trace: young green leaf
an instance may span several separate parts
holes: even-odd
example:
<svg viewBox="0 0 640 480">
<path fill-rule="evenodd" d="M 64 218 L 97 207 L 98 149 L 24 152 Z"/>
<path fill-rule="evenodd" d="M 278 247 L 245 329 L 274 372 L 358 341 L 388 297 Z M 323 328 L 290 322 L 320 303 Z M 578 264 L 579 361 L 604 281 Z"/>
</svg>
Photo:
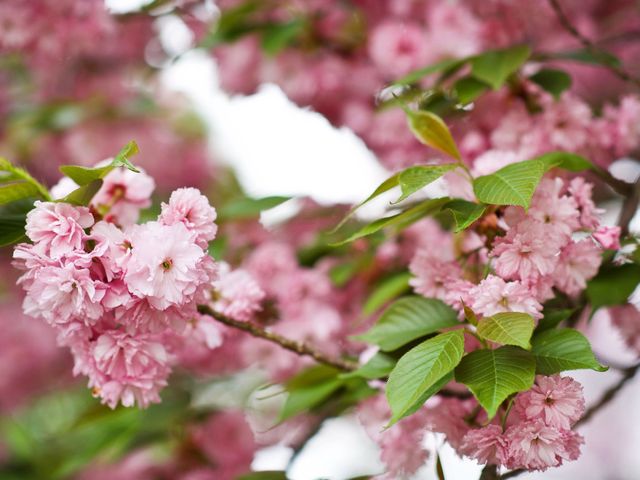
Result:
<svg viewBox="0 0 640 480">
<path fill-rule="evenodd" d="M 589 342 L 586 337 L 575 329 L 566 328 L 564 329 L 550 329 L 537 334 L 532 339 L 532 352 L 536 359 L 538 373 L 545 375 L 550 375 L 567 370 L 584 369 L 590 369 L 602 372 L 608 369 L 597 361 L 593 353 Z"/>
<path fill-rule="evenodd" d="M 415 111 L 406 109 L 408 123 L 411 130 L 419 141 L 424 144 L 442 152 L 460 161 L 461 157 L 453 138 L 447 126 L 441 118 L 433 113 L 421 110 Z"/>
<path fill-rule="evenodd" d="M 33 207 L 33 200 L 25 199 L 0 206 L 0 246 L 5 246 L 14 244 L 26 238 L 25 233 L 26 217 L 28 213 Z"/>
<path fill-rule="evenodd" d="M 50 200 L 51 198 L 46 187 L 36 180 L 25 170 L 15 166 L 10 162 L 0 156 L 0 184 L 6 184 L 6 188 L 4 189 L 3 196 L 7 201 L 2 201 L 3 204 L 33 196 L 39 197 L 45 200 Z"/>
<path fill-rule="evenodd" d="M 553 96 L 557 101 L 562 93 L 570 88 L 572 83 L 571 76 L 562 70 L 549 68 L 545 68 L 540 70 L 529 78 Z"/>
<path fill-rule="evenodd" d="M 445 73 L 454 70 L 458 69 L 464 65 L 468 60 L 466 57 L 462 59 L 446 59 L 436 63 L 414 71 L 399 79 L 392 84 L 395 86 L 404 86 L 414 84 L 426 76 L 436 73 L 443 72 Z"/>
<path fill-rule="evenodd" d="M 69 203 L 74 205 L 83 206 L 88 206 L 92 199 L 102 187 L 103 181 L 102 179 L 96 179 L 86 185 L 80 187 L 58 201 L 60 202 Z"/>
<path fill-rule="evenodd" d="M 120 151 L 115 157 L 111 165 L 114 167 L 118 167 L 123 166 L 132 171 L 136 173 L 141 172 L 130 162 L 130 157 L 134 156 L 139 153 L 139 148 L 136 142 L 132 140 L 127 143 Z"/>
<path fill-rule="evenodd" d="M 464 336 L 462 329 L 440 334 L 433 338 L 425 341 L 412 349 L 402 356 L 389 376 L 386 389 L 386 393 L 392 412 L 392 417 L 388 425 L 393 424 L 411 413 L 427 400 L 428 396 L 435 394 L 437 390 L 433 389 L 434 385 L 441 388 L 452 371 L 460 361 L 464 352 Z"/>
<path fill-rule="evenodd" d="M 259 216 L 261 212 L 275 207 L 291 199 L 293 197 L 281 196 L 271 196 L 256 199 L 250 198 L 243 198 L 232 201 L 226 204 L 220 209 L 219 216 L 220 219 L 244 219 L 253 218 Z"/>
<path fill-rule="evenodd" d="M 363 314 L 368 316 L 374 313 L 389 301 L 410 290 L 409 281 L 412 275 L 408 272 L 402 272 L 385 279 L 380 282 L 366 300 L 363 307 Z"/>
<path fill-rule="evenodd" d="M 458 233 L 466 229 L 483 215 L 487 208 L 487 205 L 478 204 L 461 199 L 454 199 L 442 206 L 442 210 L 447 210 L 451 212 L 455 225 L 454 233 Z"/>
<path fill-rule="evenodd" d="M 348 219 L 352 217 L 355 212 L 361 207 L 370 201 L 382 194 L 386 192 L 399 185 L 399 174 L 395 174 L 387 179 L 376 188 L 372 194 L 363 201 L 355 206 L 350 211 L 340 222 L 332 231 L 332 233 L 338 230 L 346 223 Z"/>
<path fill-rule="evenodd" d="M 351 372 L 340 374 L 338 378 L 345 379 L 359 377 L 371 380 L 381 378 L 388 376 L 393 369 L 397 361 L 392 357 L 379 351 L 366 363 L 358 368 L 358 369 Z"/>
<path fill-rule="evenodd" d="M 428 165 L 411 167 L 406 169 L 399 173 L 398 182 L 401 188 L 401 196 L 393 203 L 398 203 L 426 186 L 439 178 L 446 173 L 458 167 L 457 163 L 450 163 L 441 165 Z"/>
<path fill-rule="evenodd" d="M 524 45 L 520 45 L 500 50 L 489 51 L 476 56 L 471 60 L 472 70 L 472 75 L 477 79 L 487 83 L 495 90 L 500 89 L 509 76 L 517 71 L 525 62 L 529 57 L 531 52 L 528 46 Z"/>
<path fill-rule="evenodd" d="M 120 167 L 124 167 L 139 174 L 139 170 L 134 167 L 129 158 L 140 152 L 135 141 L 131 141 L 123 147 L 110 164 L 100 167 L 85 167 L 74 165 L 65 165 L 58 168 L 63 174 L 71 179 L 80 186 L 85 186 L 96 180 L 102 179 L 114 169 Z"/>
<path fill-rule="evenodd" d="M 621 65 L 621 61 L 617 57 L 610 53 L 599 50 L 587 49 L 585 48 L 571 51 L 561 52 L 557 52 L 549 54 L 543 54 L 543 58 L 548 59 L 553 59 L 572 60 L 578 62 L 590 64 L 612 66 L 618 67 Z"/>
<path fill-rule="evenodd" d="M 470 76 L 460 78 L 456 81 L 453 87 L 453 93 L 461 104 L 467 104 L 472 102 L 475 100 L 488 90 L 487 84 Z"/>
<path fill-rule="evenodd" d="M 542 177 L 547 169 L 544 163 L 537 159 L 533 159 L 508 165 L 494 173 L 474 179 L 473 186 L 475 194 L 478 200 L 485 203 L 499 205 L 512 205 L 521 206 L 526 209 L 530 206 L 531 199 Z"/>
<path fill-rule="evenodd" d="M 533 159 L 511 164 L 504 167 L 492 174 L 476 178 L 473 183 L 474 191 L 479 201 L 486 203 L 498 205 L 514 205 L 528 208 L 532 197 L 543 175 L 553 168 L 561 168 L 575 172 L 593 168 L 593 164 L 581 156 L 565 152 L 549 152 Z"/>
<path fill-rule="evenodd" d="M 618 305 L 627 303 L 628 299 L 640 282 L 640 265 L 630 263 L 618 266 L 610 266 L 602 267 L 599 273 L 587 283 L 586 294 L 594 312 L 601 307 L 605 306 Z"/>
<path fill-rule="evenodd" d="M 535 332 L 537 333 L 557 327 L 561 322 L 569 318 L 576 310 L 575 308 L 571 309 L 549 309 L 548 310 L 546 306 L 543 312 L 543 318 L 540 319 L 536 328 L 535 327 Z"/>
<path fill-rule="evenodd" d="M 379 231 L 384 228 L 394 226 L 400 229 L 405 228 L 426 216 L 439 210 L 449 199 L 447 198 L 438 198 L 424 201 L 402 212 L 395 215 L 379 219 L 364 226 L 344 240 L 332 244 L 332 246 L 340 246 L 366 236 L 368 236 Z"/>
<path fill-rule="evenodd" d="M 487 340 L 503 345 L 512 345 L 527 349 L 531 348 L 530 341 L 534 328 L 534 319 L 529 315 L 524 313 L 514 312 L 506 312 L 502 313 L 498 313 L 492 316 L 483 318 L 478 322 L 477 331 L 478 335 Z"/>
<path fill-rule="evenodd" d="M 343 380 L 338 377 L 338 371 L 332 368 L 321 365 L 317 365 L 303 371 L 297 375 L 286 384 L 286 389 L 288 393 L 285 403 L 280 413 L 279 421 L 284 421 L 298 414 L 306 411 L 318 405 L 326 399 L 343 385 Z"/>
<path fill-rule="evenodd" d="M 27 198 L 32 197 L 37 197 L 39 194 L 39 190 L 37 186 L 31 183 L 24 181 L 20 181 L 3 184 L 0 184 L 0 205 L 2 205 Z"/>
<path fill-rule="evenodd" d="M 472 352 L 465 356 L 455 370 L 455 377 L 457 381 L 467 385 L 478 401 L 487 412 L 489 419 L 493 418 L 502 402 L 511 394 L 529 389 L 533 385 L 536 364 L 533 356 L 525 350 L 511 346 L 505 346 L 495 350 L 483 349 Z"/>
<path fill-rule="evenodd" d="M 288 480 L 288 478 L 285 471 L 258 471 L 237 477 L 236 480 Z"/>
<path fill-rule="evenodd" d="M 459 325 L 456 312 L 450 307 L 438 299 L 429 299 L 418 296 L 408 296 L 399 299 L 387 308 L 373 327 L 367 332 L 354 338 L 370 343 L 376 344 L 384 351 L 392 351 L 416 339 L 449 327 Z"/>
</svg>

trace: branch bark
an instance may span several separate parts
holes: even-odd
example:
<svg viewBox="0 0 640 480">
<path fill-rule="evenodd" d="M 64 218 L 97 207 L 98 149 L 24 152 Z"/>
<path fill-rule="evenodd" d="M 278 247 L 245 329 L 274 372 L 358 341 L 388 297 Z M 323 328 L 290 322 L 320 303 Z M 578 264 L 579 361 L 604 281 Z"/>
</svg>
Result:
<svg viewBox="0 0 640 480">
<path fill-rule="evenodd" d="M 317 350 L 304 342 L 299 342 L 282 336 L 274 332 L 269 331 L 254 323 L 239 321 L 223 315 L 215 311 L 207 305 L 199 305 L 198 308 L 199 313 L 212 317 L 219 322 L 236 329 L 244 331 L 255 337 L 261 338 L 271 342 L 277 344 L 283 348 L 299 355 L 311 357 L 319 363 L 344 371 L 352 371 L 359 367 L 355 362 L 331 357 Z"/>
<path fill-rule="evenodd" d="M 618 224 L 621 228 L 621 237 L 625 237 L 629 232 L 629 224 L 637 212 L 640 201 L 640 177 L 633 186 L 631 191 L 624 201 L 623 204 L 618 221 Z"/>
<path fill-rule="evenodd" d="M 560 23 L 565 30 L 582 44 L 586 50 L 592 53 L 596 57 L 608 54 L 599 48 L 588 38 L 583 35 L 571 22 L 560 5 L 559 0 L 547 0 L 554 11 Z M 607 68 L 619 78 L 640 88 L 640 79 L 634 77 L 621 66 L 610 62 L 603 65 Z"/>
</svg>

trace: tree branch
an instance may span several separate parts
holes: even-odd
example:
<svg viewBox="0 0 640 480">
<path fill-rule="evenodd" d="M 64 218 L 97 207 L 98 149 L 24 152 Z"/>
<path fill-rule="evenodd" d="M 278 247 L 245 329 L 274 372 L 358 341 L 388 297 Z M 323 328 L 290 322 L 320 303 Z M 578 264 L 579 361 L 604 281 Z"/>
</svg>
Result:
<svg viewBox="0 0 640 480">
<path fill-rule="evenodd" d="M 629 224 L 637 212 L 640 201 L 640 177 L 634 185 L 630 193 L 625 199 L 618 220 L 618 224 L 621 228 L 621 237 L 626 236 L 629 232 Z"/>
<path fill-rule="evenodd" d="M 358 364 L 347 360 L 333 358 L 317 350 L 304 342 L 299 342 L 282 336 L 274 332 L 269 331 L 251 322 L 239 321 L 228 317 L 216 312 L 208 306 L 199 304 L 198 309 L 199 313 L 212 317 L 219 322 L 236 329 L 244 331 L 255 337 L 261 338 L 271 342 L 277 344 L 283 348 L 299 355 L 311 357 L 319 363 L 344 371 L 352 371 L 358 368 Z"/>
<path fill-rule="evenodd" d="M 558 19 L 563 28 L 583 45 L 587 51 L 591 52 L 596 57 L 602 57 L 608 53 L 601 50 L 588 38 L 583 35 L 571 22 L 563 10 L 558 0 L 548 0 Z M 614 73 L 619 78 L 625 81 L 640 87 L 640 79 L 636 78 L 629 73 L 621 66 L 607 61 L 604 66 Z"/>
</svg>

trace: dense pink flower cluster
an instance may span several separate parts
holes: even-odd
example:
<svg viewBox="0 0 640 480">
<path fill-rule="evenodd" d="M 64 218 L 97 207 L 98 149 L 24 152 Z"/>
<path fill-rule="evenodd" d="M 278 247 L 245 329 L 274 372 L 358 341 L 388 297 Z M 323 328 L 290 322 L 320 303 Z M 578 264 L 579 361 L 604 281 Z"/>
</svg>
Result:
<svg viewBox="0 0 640 480">
<path fill-rule="evenodd" d="M 550 177 L 542 180 L 532 200 L 530 209 L 526 212 L 520 207 L 506 207 L 497 225 L 504 234 L 490 241 L 486 238 L 478 240 L 476 233 L 465 233 L 472 238 L 459 251 L 455 251 L 452 237 L 446 248 L 433 249 L 428 246 L 418 249 L 410 264 L 410 269 L 414 276 L 410 282 L 416 292 L 428 297 L 441 299 L 459 310 L 463 302 L 479 315 L 490 316 L 496 313 L 510 311 L 526 313 L 536 318 L 541 318 L 542 304 L 554 296 L 553 287 L 570 296 L 577 296 L 586 286 L 586 282 L 596 274 L 600 266 L 602 248 L 617 248 L 620 231 L 616 228 L 601 226 L 599 218 L 600 210 L 596 208 L 591 198 L 592 185 L 578 177 L 571 180 Z M 478 273 L 484 270 L 486 264 L 491 270 L 489 275 L 475 283 Z M 450 235 L 443 232 L 439 235 Z"/>
<path fill-rule="evenodd" d="M 164 204 L 158 220 L 135 226 L 131 220 L 137 220 L 140 208 L 148 205 L 153 183 L 148 176 L 115 170 L 108 175 L 102 189 L 94 199 L 92 209 L 54 202 L 37 202 L 27 218 L 26 233 L 33 244 L 19 244 L 14 251 L 15 266 L 25 271 L 19 282 L 25 290 L 24 311 L 31 316 L 43 318 L 57 330 L 59 343 L 70 348 L 74 356 L 76 374 L 86 375 L 95 394 L 113 409 L 117 404 L 146 406 L 159 400 L 158 392 L 166 385 L 172 363 L 172 352 L 166 348 L 166 337 L 194 332 L 186 326 L 198 318 L 196 305 L 207 301 L 218 268 L 206 251 L 207 243 L 216 236 L 215 211 L 196 189 L 182 189 L 174 192 L 168 204 Z M 104 219 L 96 221 L 101 211 Z"/>
<path fill-rule="evenodd" d="M 517 395 L 505 426 L 501 426 L 496 418 L 486 426 L 486 416 L 478 415 L 475 400 L 443 399 L 426 410 L 424 423 L 428 429 L 445 434 L 448 442 L 461 454 L 476 459 L 480 464 L 489 463 L 513 469 L 542 470 L 561 465 L 564 461 L 575 460 L 579 455 L 583 438 L 571 429 L 584 412 L 585 406 L 581 385 L 569 377 L 555 375 L 550 377 L 538 376 L 532 389 Z"/>
<path fill-rule="evenodd" d="M 490 49 L 525 43 L 542 51 L 575 50 L 578 46 L 562 27 L 547 2 L 534 6 L 500 0 L 460 2 L 416 0 L 342 2 L 334 1 L 300 3 L 290 0 L 279 0 L 262 13 L 265 18 L 282 22 L 304 18 L 306 29 L 303 40 L 289 44 L 275 56 L 262 53 L 259 40 L 250 35 L 216 48 L 213 53 L 219 63 L 222 87 L 234 92 L 251 93 L 263 82 L 277 83 L 293 101 L 303 106 L 311 106 L 335 124 L 347 126 L 363 138 L 385 165 L 393 169 L 425 161 L 424 150 L 408 131 L 403 113 L 398 109 L 377 109 L 377 94 L 393 81 L 410 72 L 442 60 L 465 57 Z M 528 83 L 523 84 L 530 96 L 504 91 L 475 102 L 473 111 L 460 122 L 453 121 L 454 130 L 460 134 L 462 153 L 470 165 L 479 154 L 489 151 L 493 155 L 508 151 L 521 156 L 556 149 L 590 152 L 592 158 L 604 164 L 638 149 L 640 143 L 638 98 L 633 96 L 626 97 L 617 105 L 607 105 L 601 117 L 593 116 L 590 106 L 574 94 L 606 100 L 602 90 L 621 87 L 608 74 L 599 75 L 592 69 L 559 62 L 562 67 L 570 70 L 574 79 L 573 91 L 557 102 Z M 565 0 L 561 3 L 568 14 L 592 39 L 635 26 L 630 3 L 622 0 L 582 2 Z M 636 65 L 639 52 L 632 44 L 622 42 L 613 45 L 615 53 Z M 236 6 L 237 0 L 219 2 L 222 10 Z"/>
</svg>

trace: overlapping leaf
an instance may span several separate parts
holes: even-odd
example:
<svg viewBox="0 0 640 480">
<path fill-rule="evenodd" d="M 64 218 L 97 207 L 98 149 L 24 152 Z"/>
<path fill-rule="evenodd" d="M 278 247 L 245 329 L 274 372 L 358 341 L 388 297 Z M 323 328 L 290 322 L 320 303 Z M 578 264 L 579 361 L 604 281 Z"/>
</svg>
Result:
<svg viewBox="0 0 640 480">
<path fill-rule="evenodd" d="M 533 318 L 528 314 L 516 312 L 505 312 L 503 313 L 498 313 L 492 316 L 482 318 L 478 323 L 477 330 L 478 335 L 487 340 L 503 345 L 512 345 L 527 349 L 531 348 L 530 341 L 535 325 Z"/>
<path fill-rule="evenodd" d="M 586 337 L 575 329 L 567 328 L 563 329 L 550 329 L 537 334 L 532 339 L 532 352 L 536 359 L 538 374 L 550 375 L 567 370 L 584 369 L 590 369 L 598 371 L 606 371 L 607 367 L 602 366 L 594 356 L 589 342 Z"/>
</svg>

